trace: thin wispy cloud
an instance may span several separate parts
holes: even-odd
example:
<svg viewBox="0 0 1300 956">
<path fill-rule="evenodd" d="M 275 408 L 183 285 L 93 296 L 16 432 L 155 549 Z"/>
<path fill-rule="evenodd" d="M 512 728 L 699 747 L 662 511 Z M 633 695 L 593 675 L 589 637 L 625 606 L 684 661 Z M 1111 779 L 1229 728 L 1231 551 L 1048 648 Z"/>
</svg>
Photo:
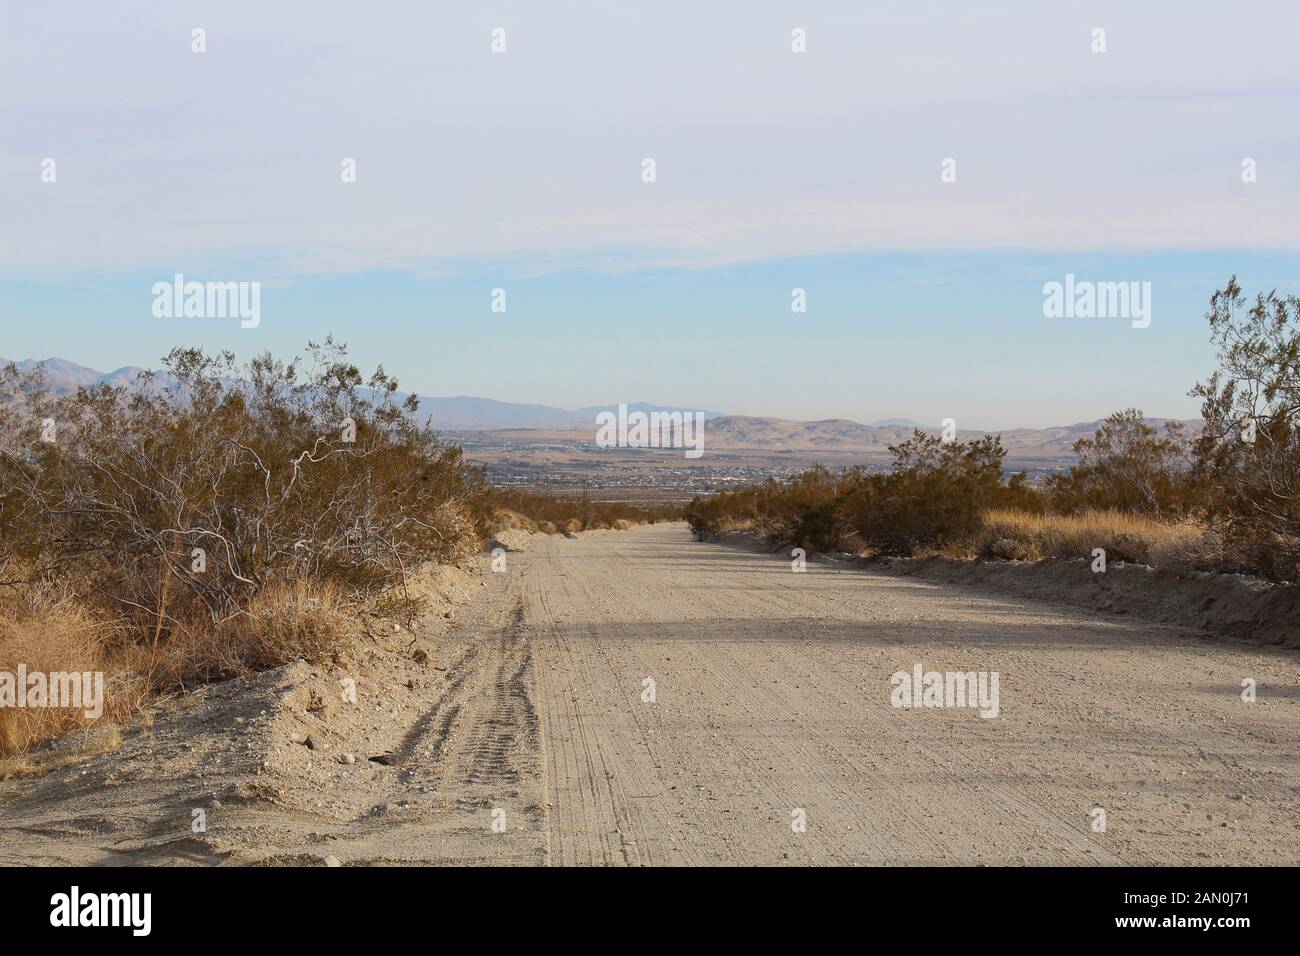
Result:
<svg viewBox="0 0 1300 956">
<path fill-rule="evenodd" d="M 823 253 L 883 250 L 1297 248 L 1300 193 L 1293 170 L 1300 89 L 1290 46 L 1300 9 L 1282 3 L 1235 8 L 1208 3 L 1005 4 L 980 11 L 955 3 L 917 15 L 905 3 L 865 11 L 856 3 L 662 3 L 635 13 L 603 4 L 393 4 L 361 16 L 350 2 L 279 8 L 244 2 L 168 6 L 82 3 L 61 4 L 59 16 L 16 4 L 6 8 L 0 75 L 0 121 L 8 142 L 0 160 L 0 202 L 22 229 L 0 233 L 0 267 L 12 274 L 95 273 L 200 261 L 251 262 L 286 276 L 393 268 L 434 275 L 500 259 L 528 260 L 534 270 L 712 266 Z M 1258 181 L 1244 194 L 1238 170 L 1247 155 L 1258 162 Z M 40 163 L 57 160 L 58 185 L 41 183 Z M 791 30 L 806 29 L 808 53 L 791 53 Z M 1090 50 L 1090 30 L 1107 29 L 1107 53 Z M 207 31 L 207 53 L 190 51 L 194 27 Z M 940 183 L 940 163 L 954 158 L 958 181 Z M 657 160 L 656 183 L 638 177 L 645 156 Z M 495 27 L 507 30 L 506 54 L 489 49 Z M 340 163 L 355 158 L 357 182 L 340 182 Z"/>
</svg>

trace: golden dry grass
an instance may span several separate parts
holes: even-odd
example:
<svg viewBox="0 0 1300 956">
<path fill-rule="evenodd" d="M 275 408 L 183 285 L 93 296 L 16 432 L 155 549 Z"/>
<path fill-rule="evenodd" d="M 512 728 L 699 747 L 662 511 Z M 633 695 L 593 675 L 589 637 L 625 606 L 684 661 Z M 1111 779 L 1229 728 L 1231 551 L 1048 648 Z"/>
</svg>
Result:
<svg viewBox="0 0 1300 956">
<path fill-rule="evenodd" d="M 1165 522 L 1123 512 L 1098 510 L 1069 515 L 1037 514 L 1018 510 L 996 509 L 984 512 L 977 551 L 987 556 L 1025 560 L 1037 560 L 1050 557 L 1091 558 L 1094 548 L 1105 549 L 1108 560 L 1137 562 L 1160 567 L 1212 570 L 1222 562 L 1222 549 L 1215 537 L 1195 521 Z"/>
<path fill-rule="evenodd" d="M 0 756 L 9 757 L 26 753 L 45 739 L 70 730 L 85 728 L 98 721 L 112 722 L 136 711 L 144 691 L 142 682 L 133 679 L 111 652 L 110 630 L 70 596 L 47 584 L 38 584 L 18 589 L 0 588 L 0 670 L 14 676 L 23 668 L 28 673 L 102 673 L 104 677 L 103 712 L 96 718 L 86 717 L 86 708 L 26 707 L 0 707 Z"/>
<path fill-rule="evenodd" d="M 326 661 L 346 652 L 358 626 L 354 615 L 349 614 L 340 590 L 327 582 L 298 580 L 275 583 L 260 591 L 239 614 L 215 625 L 205 620 L 178 629 L 163 646 L 151 655 L 148 668 L 151 686 L 161 689 L 184 688 L 205 681 L 243 675 L 301 659 L 313 662 Z"/>
<path fill-rule="evenodd" d="M 33 749 L 43 740 L 35 740 L 29 749 L 0 757 L 0 780 L 4 780 L 39 775 L 61 767 L 78 764 L 100 754 L 116 750 L 122 744 L 122 735 L 118 723 L 100 719 L 75 744 L 57 749 L 43 750 Z"/>
<path fill-rule="evenodd" d="M 511 509 L 502 508 L 497 510 L 493 515 L 490 527 L 493 534 L 509 530 L 517 529 L 535 533 L 541 530 L 541 524 L 522 514 Z"/>
<path fill-rule="evenodd" d="M 85 708 L 21 707 L 0 706 L 0 777 L 41 770 L 112 747 L 118 738 L 113 724 L 138 715 L 146 703 L 156 703 L 161 695 L 206 681 L 250 673 L 301 659 L 323 662 L 346 651 L 358 627 L 337 588 L 320 582 L 296 581 L 270 585 L 252 599 L 242 613 L 215 625 L 206 620 L 182 623 L 155 646 L 105 622 L 104 613 L 84 606 L 74 596 L 42 582 L 18 588 L 0 588 L 0 673 L 17 674 L 21 664 L 28 674 L 60 672 L 104 673 L 103 713 L 97 718 L 86 717 Z M 85 729 L 103 724 L 72 753 L 31 754 L 41 743 L 68 731 Z"/>
<path fill-rule="evenodd" d="M 491 533 L 498 534 L 507 530 L 518 529 L 534 533 L 555 534 L 563 531 L 576 532 L 584 529 L 584 523 L 578 518 L 563 519 L 558 523 L 547 520 L 535 520 L 513 509 L 501 508 L 494 513 L 490 525 Z M 600 514 L 593 514 L 586 523 L 585 528 L 589 530 L 629 530 L 641 523 L 641 519 L 617 518 L 608 518 Z"/>
</svg>

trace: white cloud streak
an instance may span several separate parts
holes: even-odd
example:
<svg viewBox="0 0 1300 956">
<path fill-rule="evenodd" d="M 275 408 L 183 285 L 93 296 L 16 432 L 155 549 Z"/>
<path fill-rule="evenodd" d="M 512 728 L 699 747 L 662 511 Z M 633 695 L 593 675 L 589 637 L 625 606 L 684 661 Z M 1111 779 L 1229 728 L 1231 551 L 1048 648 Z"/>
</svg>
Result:
<svg viewBox="0 0 1300 956">
<path fill-rule="evenodd" d="M 1300 192 L 1294 162 L 1300 138 L 1300 85 L 1290 45 L 1300 23 L 1294 3 L 1004 4 L 978 11 L 965 4 L 896 5 L 666 2 L 631 12 L 600 3 L 476 4 L 63 3 L 56 8 L 7 4 L 0 39 L 0 199 L 7 222 L 0 234 L 0 268 L 9 274 L 63 275 L 251 260 L 268 277 L 388 268 L 440 276 L 477 262 L 507 259 L 534 269 L 702 266 L 849 250 L 1300 248 Z M 1238 172 L 1245 156 L 1258 160 L 1259 182 L 1243 185 Z M 490 53 L 490 30 L 507 29 L 508 53 Z M 343 158 L 357 158 L 358 183 L 339 182 Z M 1090 30 L 1107 29 L 1107 53 L 1090 53 Z M 657 159 L 658 183 L 639 181 L 644 156 Z M 808 53 L 790 52 L 790 30 L 808 31 Z M 207 30 L 208 53 L 191 53 L 190 30 Z M 39 181 L 43 157 L 57 160 L 57 184 Z M 940 183 L 940 162 L 956 158 L 958 182 Z"/>
</svg>

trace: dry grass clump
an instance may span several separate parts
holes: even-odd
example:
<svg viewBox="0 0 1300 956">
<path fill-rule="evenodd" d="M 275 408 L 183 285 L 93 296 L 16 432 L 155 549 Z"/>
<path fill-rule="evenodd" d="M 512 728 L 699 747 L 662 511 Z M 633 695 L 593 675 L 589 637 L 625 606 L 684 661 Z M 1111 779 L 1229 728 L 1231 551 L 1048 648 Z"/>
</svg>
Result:
<svg viewBox="0 0 1300 956">
<path fill-rule="evenodd" d="M 1015 509 L 990 509 L 982 515 L 982 531 L 975 550 L 983 556 L 1020 560 L 1037 560 L 1050 557 L 1091 558 L 1093 549 L 1104 548 L 1108 560 L 1136 562 L 1155 566 L 1211 570 L 1221 567 L 1223 562 L 1222 549 L 1213 535 L 1193 520 L 1160 521 L 1132 513 L 1109 510 L 1089 510 L 1067 515 L 1034 513 Z"/>
<path fill-rule="evenodd" d="M 270 584 L 251 599 L 240 613 L 213 626 L 204 621 L 177 629 L 149 660 L 150 685 L 159 689 L 182 689 L 205 682 L 245 675 L 301 659 L 315 663 L 337 659 L 349 649 L 358 630 L 355 615 L 350 614 L 340 588 L 332 583 L 300 580 Z"/>
<path fill-rule="evenodd" d="M 504 531 L 517 529 L 535 533 L 541 531 L 541 524 L 518 512 L 507 508 L 501 508 L 496 511 L 492 518 L 490 527 L 493 534 L 498 534 Z"/>
<path fill-rule="evenodd" d="M 230 660 L 249 670 L 267 669 L 297 659 L 318 662 L 332 658 L 346 649 L 353 631 L 339 588 L 328 582 L 299 581 L 278 583 L 261 591 L 238 616 L 226 621 L 217 629 Z"/>
<path fill-rule="evenodd" d="M 511 507 L 496 506 L 487 525 L 492 535 L 515 529 L 536 533 L 552 534 L 588 530 L 630 530 L 638 524 L 676 518 L 679 513 L 673 509 L 644 509 L 621 503 L 594 503 L 519 492 L 494 492 L 492 498 L 511 502 Z"/>
<path fill-rule="evenodd" d="M 45 739 L 66 731 L 85 728 L 98 721 L 110 721 L 130 715 L 139 707 L 144 691 L 143 681 L 133 675 L 113 653 L 113 629 L 98 620 L 71 596 L 46 582 L 22 589 L 0 588 L 0 672 L 16 676 L 21 668 L 28 673 L 103 673 L 103 708 L 99 716 L 86 717 L 90 705 L 72 708 L 0 706 L 0 756 L 7 757 L 25 753 Z"/>
</svg>

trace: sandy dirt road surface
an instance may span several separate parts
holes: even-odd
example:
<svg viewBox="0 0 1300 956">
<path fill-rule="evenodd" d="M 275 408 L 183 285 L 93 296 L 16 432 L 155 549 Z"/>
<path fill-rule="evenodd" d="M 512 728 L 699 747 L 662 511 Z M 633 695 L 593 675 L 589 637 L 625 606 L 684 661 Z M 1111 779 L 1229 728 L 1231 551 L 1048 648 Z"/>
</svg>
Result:
<svg viewBox="0 0 1300 956">
<path fill-rule="evenodd" d="M 346 670 L 357 677 L 361 703 L 312 711 L 305 701 L 330 695 L 340 673 L 284 668 L 127 737 L 120 749 L 74 768 L 0 786 L 0 860 L 11 862 L 211 862 L 474 863 L 587 865 L 726 864 L 1294 864 L 1300 861 L 1300 664 L 1297 653 L 1193 631 L 818 562 L 795 574 L 788 557 L 693 541 L 682 524 L 574 537 L 535 536 L 509 557 L 506 574 L 485 573 L 451 629 L 380 641 Z M 891 674 L 926 670 L 998 672 L 999 716 L 987 720 L 970 708 L 902 709 L 891 706 Z M 208 833 L 188 833 L 189 812 L 211 793 L 217 804 Z M 431 667 L 408 662 L 409 639 L 429 648 Z M 1242 678 L 1255 680 L 1257 701 L 1242 701 Z M 301 742 L 311 728 L 324 740 L 315 751 Z M 352 766 L 337 762 L 343 750 L 359 755 Z"/>
<path fill-rule="evenodd" d="M 521 568 L 524 614 L 532 640 L 546 773 L 549 857 L 555 863 L 1153 864 L 1190 863 L 1293 864 L 1300 859 L 1300 671 L 1296 653 L 1215 640 L 1197 632 L 1041 605 L 813 562 L 796 574 L 788 558 L 693 542 L 681 526 L 658 526 L 596 540 L 552 539 L 530 553 Z M 987 720 L 971 709 L 895 709 L 889 677 L 920 662 L 927 671 L 999 671 L 1000 714 Z M 1243 677 L 1256 680 L 1255 704 L 1241 699 Z M 654 680 L 654 704 L 642 700 L 644 679 Z M 804 810 L 806 833 L 792 828 L 796 809 Z M 1105 810 L 1105 832 L 1093 830 L 1097 807 Z"/>
</svg>

